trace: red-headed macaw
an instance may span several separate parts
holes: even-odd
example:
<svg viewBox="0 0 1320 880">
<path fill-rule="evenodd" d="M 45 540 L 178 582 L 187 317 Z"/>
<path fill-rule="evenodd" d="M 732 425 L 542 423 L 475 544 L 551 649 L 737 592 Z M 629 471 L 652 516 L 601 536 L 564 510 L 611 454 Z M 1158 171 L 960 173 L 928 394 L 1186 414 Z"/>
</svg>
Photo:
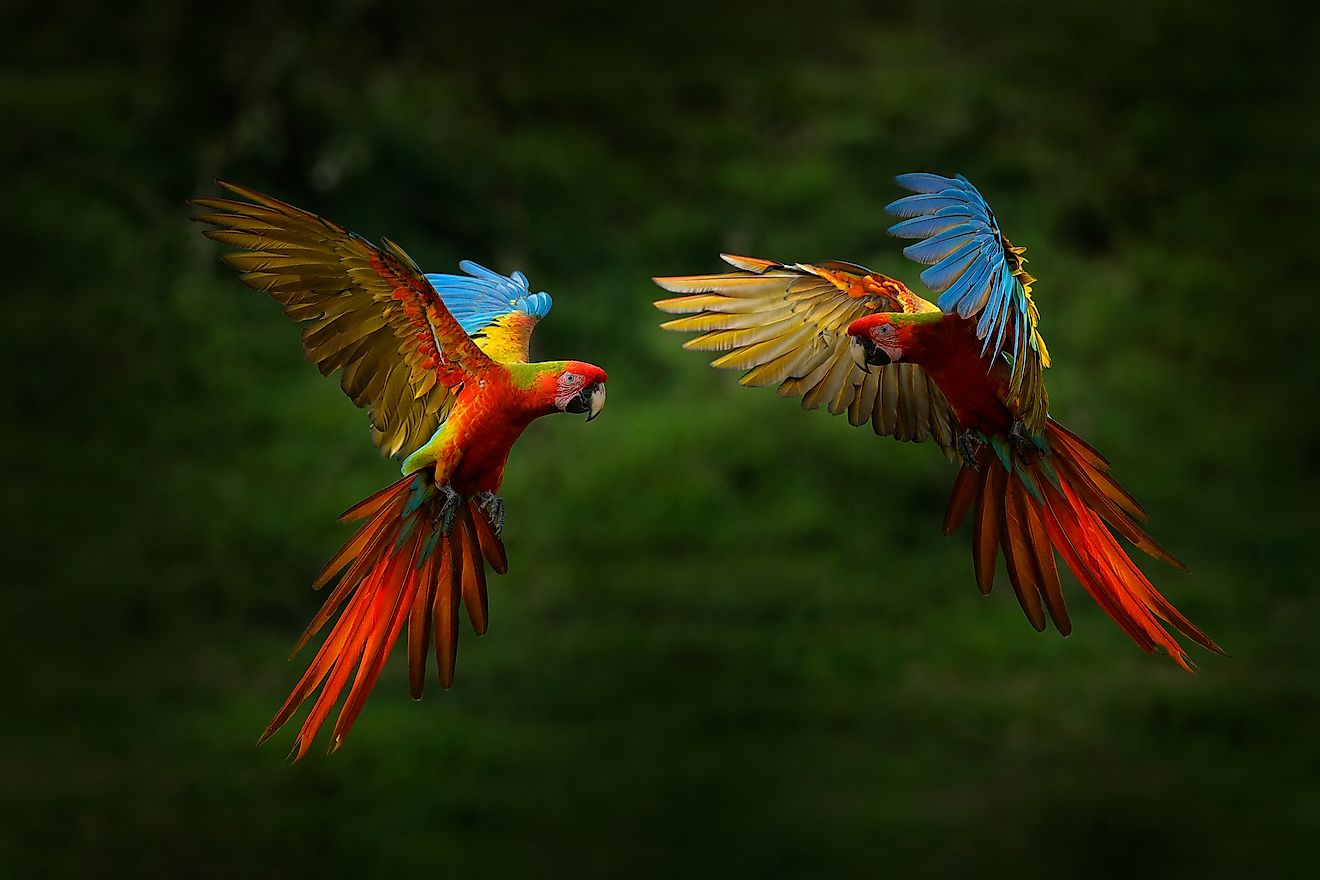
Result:
<svg viewBox="0 0 1320 880">
<path fill-rule="evenodd" d="M 261 737 L 263 743 L 320 687 L 320 692 L 295 741 L 295 760 L 303 756 L 347 684 L 348 694 L 332 732 L 331 750 L 339 746 L 361 710 L 397 637 L 407 628 L 410 692 L 420 699 L 431 627 L 441 685 L 451 687 L 456 654 L 460 600 L 477 634 L 486 632 L 488 608 L 485 565 L 503 575 L 508 565 L 500 536 L 505 506 L 497 494 L 511 447 L 532 420 L 556 412 L 585 413 L 590 422 L 604 407 L 606 372 L 580 361 L 527 362 L 531 331 L 552 305 L 548 294 L 531 292 L 521 272 L 505 277 L 468 261 L 459 265 L 466 275 L 424 275 L 402 249 L 385 239 L 379 249 L 337 224 L 251 190 L 222 182 L 223 187 L 248 201 L 200 198 L 191 202 L 209 211 L 191 218 L 214 226 L 205 235 L 245 251 L 224 256 L 247 286 L 269 293 L 293 320 L 301 322 L 305 355 L 325 375 L 341 370 L 340 386 L 357 405 L 369 410 L 373 439 L 386 456 L 403 456 L 403 478 L 349 509 L 340 521 L 366 521 L 316 578 L 317 589 L 344 573 L 299 641 L 294 654 L 344 606 L 309 668 Z"/>
<path fill-rule="evenodd" d="M 920 277 L 939 297 L 936 305 L 916 295 L 901 282 L 851 263 L 789 264 L 725 255 L 734 273 L 654 278 L 661 288 L 682 295 L 655 303 L 664 312 L 686 315 L 662 324 L 668 330 L 701 332 L 683 347 L 723 353 L 711 366 L 744 370 L 742 385 L 777 385 L 781 396 L 802 396 L 804 409 L 825 404 L 832 414 L 847 412 L 853 426 L 870 421 L 876 433 L 911 441 L 933 437 L 951 459 L 957 450 L 962 461 L 943 526 L 950 535 L 974 506 L 973 561 L 980 591 L 989 594 L 1000 547 L 1019 603 L 1038 632 L 1046 627 L 1046 613 L 1063 635 L 1072 631 L 1055 564 L 1056 551 L 1094 600 L 1148 653 L 1160 648 L 1187 670 L 1193 663 L 1161 621 L 1211 651 L 1223 651 L 1162 597 L 1121 548 L 1110 529 L 1153 557 L 1186 571 L 1185 566 L 1138 527 L 1148 516 L 1110 474 L 1107 460 L 1051 418 L 1041 371 L 1050 365 L 1023 251 L 1005 237 L 987 203 L 969 180 L 922 173 L 898 176 L 898 184 L 915 193 L 891 203 L 886 210 L 903 219 L 888 230 L 896 236 L 921 240 L 903 252 L 928 268 Z"/>
</svg>

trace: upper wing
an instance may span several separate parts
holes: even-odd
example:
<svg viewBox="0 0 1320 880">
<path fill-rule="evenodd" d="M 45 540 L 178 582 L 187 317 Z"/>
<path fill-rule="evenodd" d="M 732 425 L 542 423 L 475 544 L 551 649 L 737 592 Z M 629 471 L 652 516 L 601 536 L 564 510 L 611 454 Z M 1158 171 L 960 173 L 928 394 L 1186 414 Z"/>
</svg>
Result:
<svg viewBox="0 0 1320 880">
<path fill-rule="evenodd" d="M 467 275 L 429 274 L 425 276 L 464 331 L 475 339 L 480 347 L 494 360 L 507 363 L 528 361 L 530 338 L 535 325 L 551 310 L 552 298 L 545 292 L 531 293 L 525 274 L 516 271 L 510 276 L 503 276 L 470 261 L 461 261 L 460 268 Z"/>
<path fill-rule="evenodd" d="M 847 262 L 787 265 L 761 259 L 721 255 L 739 271 L 721 274 L 654 278 L 659 287 L 682 295 L 655 303 L 661 311 L 689 315 L 662 323 L 663 329 L 703 333 L 683 344 L 686 349 L 727 352 L 710 364 L 717 368 L 746 370 L 739 383 L 754 386 L 778 384 L 780 396 L 803 396 L 803 408 L 814 409 L 824 402 L 833 415 L 847 411 L 853 426 L 869 420 L 877 434 L 918 442 L 931 435 L 951 455 L 958 426 L 943 394 L 920 366 L 901 363 L 864 371 L 852 360 L 847 328 L 852 321 L 872 311 L 924 312 L 936 309 L 896 280 Z"/>
<path fill-rule="evenodd" d="M 957 312 L 962 318 L 977 318 L 976 333 L 993 359 L 1003 352 L 1012 360 L 1009 403 L 1034 434 L 1043 430 L 1048 403 L 1041 373 L 1050 364 L 1048 351 L 1038 329 L 1039 313 L 1030 293 L 1034 278 L 1023 268 L 1025 248 L 1014 247 L 999 229 L 994 213 L 976 188 L 961 173 L 952 179 L 929 173 L 913 173 L 897 176 L 899 185 L 917 194 L 895 200 L 885 210 L 905 219 L 889 228 L 893 235 L 923 240 L 904 249 L 905 255 L 919 263 L 932 265 L 920 274 L 924 283 L 940 296 L 937 303 L 944 313 Z"/>
<path fill-rule="evenodd" d="M 405 252 L 387 239 L 379 249 L 337 224 L 246 188 L 220 181 L 226 189 L 251 201 L 199 198 L 190 202 L 211 211 L 191 218 L 215 226 L 203 234 L 246 251 L 224 256 L 247 286 L 272 294 L 292 320 L 306 322 L 301 334 L 306 356 L 325 375 L 342 368 L 341 387 L 358 406 L 368 408 L 377 446 L 388 456 L 411 451 L 429 439 L 447 414 L 455 393 L 467 378 L 494 365 L 491 359 L 470 339 Z"/>
</svg>

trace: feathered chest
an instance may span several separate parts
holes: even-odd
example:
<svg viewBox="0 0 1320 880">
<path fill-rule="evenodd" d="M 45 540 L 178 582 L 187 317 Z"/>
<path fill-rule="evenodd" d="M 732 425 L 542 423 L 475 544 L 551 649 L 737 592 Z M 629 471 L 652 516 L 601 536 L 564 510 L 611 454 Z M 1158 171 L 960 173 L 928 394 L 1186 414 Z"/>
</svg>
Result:
<svg viewBox="0 0 1320 880">
<path fill-rule="evenodd" d="M 460 491 L 496 489 L 510 450 L 527 426 L 538 414 L 527 391 L 516 387 L 502 376 L 483 378 L 463 387 L 451 420 L 454 440 L 461 455 L 459 464 L 454 474 L 454 481 Z"/>
<path fill-rule="evenodd" d="M 982 354 L 982 341 L 976 338 L 973 326 L 970 322 L 949 316 L 922 334 L 921 345 L 911 358 L 922 365 L 944 394 L 963 428 L 969 428 L 987 434 L 1007 433 L 1015 417 L 1006 403 L 1010 371 L 1001 358 L 994 361 Z"/>
</svg>

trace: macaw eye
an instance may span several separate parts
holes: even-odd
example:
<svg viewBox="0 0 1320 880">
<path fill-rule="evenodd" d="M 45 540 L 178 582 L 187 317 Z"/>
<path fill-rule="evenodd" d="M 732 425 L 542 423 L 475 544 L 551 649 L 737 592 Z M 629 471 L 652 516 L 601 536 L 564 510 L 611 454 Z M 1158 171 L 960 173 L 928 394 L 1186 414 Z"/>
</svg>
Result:
<svg viewBox="0 0 1320 880">
<path fill-rule="evenodd" d="M 879 334 L 884 335 L 889 335 L 893 328 L 889 325 L 882 325 L 879 329 Z"/>
<path fill-rule="evenodd" d="M 581 381 L 581 377 L 573 373 L 564 373 L 563 379 L 566 383 L 571 385 L 576 384 Z"/>
</svg>

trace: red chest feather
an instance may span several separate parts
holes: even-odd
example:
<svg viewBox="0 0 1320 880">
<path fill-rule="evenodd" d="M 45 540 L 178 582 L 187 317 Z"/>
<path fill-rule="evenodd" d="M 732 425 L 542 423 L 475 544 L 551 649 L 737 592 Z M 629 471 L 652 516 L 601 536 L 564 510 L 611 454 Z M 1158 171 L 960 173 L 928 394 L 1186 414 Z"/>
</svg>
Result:
<svg viewBox="0 0 1320 880">
<path fill-rule="evenodd" d="M 456 490 L 468 494 L 483 491 L 498 491 L 510 450 L 534 416 L 523 404 L 517 389 L 493 376 L 468 399 L 460 398 L 460 406 L 454 414 L 457 445 L 462 455 L 451 477 Z"/>
<path fill-rule="evenodd" d="M 1008 370 L 1002 362 L 992 367 L 989 361 L 981 356 L 981 341 L 977 340 L 970 322 L 952 316 L 930 326 L 922 335 L 922 348 L 915 358 L 929 373 L 946 397 L 963 427 L 987 434 L 1008 433 L 1014 417 L 1003 401 L 1007 392 Z"/>
</svg>

